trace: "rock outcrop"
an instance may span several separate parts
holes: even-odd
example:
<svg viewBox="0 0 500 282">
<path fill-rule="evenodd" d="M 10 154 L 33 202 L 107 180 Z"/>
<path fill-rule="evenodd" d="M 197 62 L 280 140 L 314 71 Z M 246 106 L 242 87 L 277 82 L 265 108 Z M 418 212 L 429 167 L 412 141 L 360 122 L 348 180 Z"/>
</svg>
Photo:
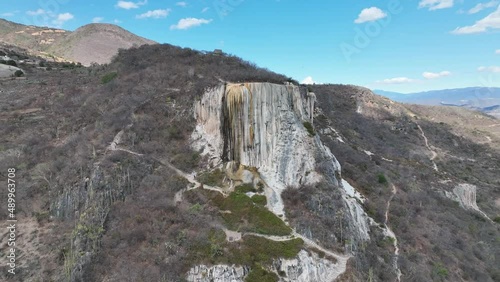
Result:
<svg viewBox="0 0 500 282">
<path fill-rule="evenodd" d="M 322 178 L 316 171 L 316 156 L 321 153 L 324 159 L 331 162 L 330 167 L 335 171 L 340 171 L 340 166 L 334 156 L 326 153 L 318 138 L 313 138 L 303 125 L 312 122 L 310 110 L 313 108 L 315 96 L 301 94 L 298 87 L 293 85 L 281 85 L 266 83 L 224 84 L 206 92 L 202 99 L 195 104 L 195 117 L 197 121 L 197 127 L 192 136 L 195 148 L 210 156 L 214 165 L 223 162 L 233 162 L 258 169 L 262 179 L 272 189 L 266 192 L 270 209 L 277 214 L 283 215 L 283 204 L 279 195 L 288 186 L 297 187 L 301 185 L 318 182 Z M 338 180 L 333 177 L 333 181 L 338 185 Z"/>
<path fill-rule="evenodd" d="M 323 179 L 342 189 L 346 206 L 349 210 L 351 226 L 356 240 L 369 240 L 369 226 L 371 222 L 359 202 L 363 200 L 354 192 L 354 188 L 341 179 L 340 164 L 328 148 L 322 144 L 320 138 L 312 131 L 315 97 L 314 93 L 301 93 L 299 87 L 294 85 L 282 85 L 267 83 L 249 83 L 233 84 L 229 83 L 208 90 L 194 106 L 194 114 L 198 124 L 192 135 L 193 147 L 210 158 L 212 167 L 227 162 L 231 162 L 257 168 L 261 179 L 266 183 L 266 195 L 268 199 L 268 208 L 277 215 L 284 216 L 284 207 L 280 194 L 287 187 L 298 187 L 305 184 L 313 184 Z"/>
<path fill-rule="evenodd" d="M 276 272 L 283 274 L 279 281 L 288 282 L 308 282 L 312 281 L 321 282 L 330 282 L 343 273 L 338 273 L 338 268 L 334 262 L 325 258 L 320 258 L 319 255 L 313 252 L 308 252 L 302 249 L 295 259 L 280 259 L 274 262 L 273 267 Z"/>
<path fill-rule="evenodd" d="M 244 267 L 239 266 L 219 265 L 212 266 L 200 265 L 201 266 L 196 266 L 190 269 L 188 273 L 187 280 L 189 282 L 243 282 L 245 277 L 249 273 L 249 269 Z"/>
<path fill-rule="evenodd" d="M 353 241 L 360 242 L 370 239 L 370 225 L 375 224 L 373 220 L 367 216 L 361 205 L 364 199 L 354 188 L 341 178 L 341 169 L 339 163 L 328 147 L 323 145 L 318 135 L 314 132 L 313 123 L 316 96 L 309 92 L 301 92 L 298 86 L 288 84 L 284 85 L 265 83 L 222 84 L 208 90 L 199 101 L 195 101 L 194 112 L 197 125 L 191 137 L 193 148 L 209 158 L 209 167 L 219 167 L 224 164 L 227 169 L 242 166 L 256 168 L 260 180 L 264 182 L 267 206 L 273 213 L 284 218 L 284 207 L 281 195 L 282 191 L 288 187 L 296 187 L 325 181 L 340 189 L 345 203 L 337 209 L 345 209 Z M 340 275 L 339 269 L 333 260 L 321 258 L 316 254 L 302 250 L 295 259 L 289 260 L 280 259 L 275 262 L 273 271 L 282 274 L 281 281 L 331 281 Z M 193 273 L 206 273 L 215 281 L 227 281 L 218 279 L 233 279 L 240 282 L 229 273 L 236 273 L 235 268 L 196 266 L 189 273 L 188 277 L 195 277 Z"/>
<path fill-rule="evenodd" d="M 447 197 L 458 202 L 462 208 L 476 211 L 486 218 L 491 221 L 491 219 L 482 211 L 479 208 L 476 201 L 476 194 L 477 188 L 475 185 L 464 183 L 458 185 L 453 189 L 453 193 L 445 192 Z"/>
</svg>

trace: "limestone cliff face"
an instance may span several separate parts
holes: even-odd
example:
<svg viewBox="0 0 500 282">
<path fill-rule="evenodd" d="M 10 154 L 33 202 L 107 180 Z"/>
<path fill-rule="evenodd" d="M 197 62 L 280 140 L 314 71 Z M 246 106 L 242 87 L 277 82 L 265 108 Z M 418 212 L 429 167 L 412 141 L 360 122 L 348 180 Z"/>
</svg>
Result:
<svg viewBox="0 0 500 282">
<path fill-rule="evenodd" d="M 364 200 L 358 192 L 341 178 L 340 165 L 335 157 L 327 147 L 323 145 L 318 135 L 311 131 L 312 127 L 316 96 L 312 93 L 301 93 L 299 87 L 292 85 L 282 85 L 266 83 L 243 83 L 241 84 L 225 84 L 208 90 L 194 106 L 194 115 L 198 125 L 191 136 L 193 147 L 209 158 L 211 167 L 238 164 L 257 169 L 260 179 L 264 182 L 268 208 L 277 215 L 284 217 L 284 206 L 280 193 L 287 187 L 299 187 L 305 184 L 313 184 L 323 180 L 337 186 L 343 194 L 344 206 L 339 208 L 347 211 L 352 239 L 359 242 L 370 239 L 369 230 L 374 221 L 367 216 L 359 202 Z M 332 281 L 331 277 L 336 277 L 340 274 L 335 272 L 340 268 L 330 261 L 302 251 L 294 260 L 280 260 L 275 263 L 273 271 L 277 273 L 286 273 L 290 281 Z M 195 279 L 202 268 L 214 282 L 221 277 L 229 277 L 235 281 L 241 281 L 232 274 L 239 273 L 236 268 L 223 266 L 195 266 L 190 272 L 189 276 Z M 220 269 L 227 269 L 220 275 L 216 275 Z"/>
<path fill-rule="evenodd" d="M 276 273 L 284 273 L 284 277 L 280 277 L 280 281 L 287 282 L 332 281 L 336 277 L 337 277 L 343 273 L 339 273 L 335 263 L 327 259 L 321 258 L 315 253 L 301 250 L 295 259 L 280 259 L 274 262 L 273 267 Z"/>
<path fill-rule="evenodd" d="M 193 135 L 195 149 L 203 149 L 204 153 L 210 155 L 214 165 L 224 162 L 234 162 L 244 165 L 258 168 L 262 178 L 272 190 L 268 194 L 269 206 L 276 214 L 283 214 L 283 206 L 279 194 L 288 186 L 296 187 L 302 184 L 317 182 L 321 177 L 316 171 L 316 158 L 318 154 L 331 163 L 331 167 L 336 171 L 340 171 L 340 166 L 335 158 L 325 152 L 317 137 L 312 137 L 304 127 L 304 123 L 311 123 L 315 99 L 313 94 L 301 94 L 298 87 L 293 85 L 281 85 L 266 83 L 246 83 L 242 84 L 226 84 L 207 91 L 201 100 L 195 103 L 195 116 L 198 124 Z M 338 185 L 338 179 L 333 179 Z"/>
<path fill-rule="evenodd" d="M 201 266 L 196 266 L 190 269 L 188 273 L 187 280 L 189 282 L 243 282 L 246 276 L 249 272 L 248 268 L 238 266 L 220 265 L 211 266 L 199 265 Z"/>
<path fill-rule="evenodd" d="M 281 282 L 328 282 L 342 274 L 338 270 L 337 264 L 325 258 L 320 258 L 316 253 L 301 250 L 295 258 L 291 259 L 279 259 L 274 261 L 270 270 L 275 273 L 283 273 L 279 280 Z M 190 269 L 187 276 L 187 282 L 244 282 L 246 276 L 250 272 L 248 268 L 239 266 L 221 265 L 210 266 L 200 265 Z"/>
</svg>

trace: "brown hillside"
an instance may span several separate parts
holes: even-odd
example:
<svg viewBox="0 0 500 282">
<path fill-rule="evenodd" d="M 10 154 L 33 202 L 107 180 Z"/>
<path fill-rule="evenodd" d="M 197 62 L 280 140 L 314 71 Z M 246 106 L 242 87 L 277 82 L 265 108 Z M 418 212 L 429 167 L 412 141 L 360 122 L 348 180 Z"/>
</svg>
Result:
<svg viewBox="0 0 500 282">
<path fill-rule="evenodd" d="M 91 24 L 83 26 L 72 32 L 60 29 L 44 27 L 28 26 L 0 19 L 0 43 L 12 45 L 25 49 L 33 55 L 39 56 L 57 61 L 66 61 L 79 62 L 85 65 L 90 65 L 93 61 L 100 64 L 109 63 L 112 57 L 117 54 L 118 49 L 127 49 L 134 46 L 140 46 L 146 44 L 155 44 L 156 42 L 135 35 L 115 25 L 109 24 Z"/>
<path fill-rule="evenodd" d="M 1 19 L 0 20 L 0 43 L 9 44 L 26 49 L 32 53 L 37 54 L 46 50 L 53 44 L 71 32 L 65 30 L 53 28 L 43 27 L 29 26 L 16 23 Z"/>
<path fill-rule="evenodd" d="M 135 35 L 115 25 L 109 24 L 90 24 L 79 28 L 61 40 L 52 45 L 49 49 L 49 52 L 68 59 L 75 62 L 79 62 L 85 65 L 90 65 L 93 61 L 100 64 L 109 63 L 112 57 L 117 54 L 119 48 L 126 49 L 136 46 L 156 44 L 156 42 Z"/>
</svg>

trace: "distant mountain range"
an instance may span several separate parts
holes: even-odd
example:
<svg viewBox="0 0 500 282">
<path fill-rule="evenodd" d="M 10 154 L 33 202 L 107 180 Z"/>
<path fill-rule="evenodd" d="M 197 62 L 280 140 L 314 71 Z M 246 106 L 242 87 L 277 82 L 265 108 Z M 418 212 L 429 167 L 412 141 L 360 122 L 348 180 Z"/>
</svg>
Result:
<svg viewBox="0 0 500 282">
<path fill-rule="evenodd" d="M 20 24 L 0 19 L 0 43 L 12 45 L 26 49 L 30 54 L 43 57 L 57 61 L 64 61 L 79 62 L 87 66 L 94 62 L 100 64 L 109 63 L 114 55 L 116 55 L 120 48 L 127 49 L 131 47 L 157 43 L 151 40 L 140 37 L 118 26 L 110 24 L 89 24 L 81 27 L 72 32 L 65 30 L 54 28 L 30 26 Z"/>
<path fill-rule="evenodd" d="M 472 87 L 468 88 L 450 89 L 405 94 L 380 90 L 372 90 L 377 94 L 381 95 L 396 101 L 406 103 L 426 105 L 442 105 L 462 107 L 475 110 L 478 110 L 496 117 L 500 119 L 500 88 L 492 87 Z"/>
</svg>

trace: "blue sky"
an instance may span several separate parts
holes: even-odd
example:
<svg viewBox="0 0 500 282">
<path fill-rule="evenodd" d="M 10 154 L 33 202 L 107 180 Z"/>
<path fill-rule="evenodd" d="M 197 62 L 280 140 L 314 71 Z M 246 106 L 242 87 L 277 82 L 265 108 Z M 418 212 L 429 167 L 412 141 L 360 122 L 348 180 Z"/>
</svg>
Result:
<svg viewBox="0 0 500 282">
<path fill-rule="evenodd" d="M 155 0 L 120 1 L 76 0 L 1 0 L 0 17 L 25 24 L 44 25 L 72 30 L 91 22 L 114 23 L 141 36 L 160 42 L 203 50 L 220 49 L 277 72 L 285 74 L 301 81 L 352 84 L 405 93 L 439 89 L 479 86 L 500 87 L 500 0 L 469 1 L 459 0 L 367 0 L 334 1 L 262 0 L 195 0 L 177 1 Z"/>
</svg>

